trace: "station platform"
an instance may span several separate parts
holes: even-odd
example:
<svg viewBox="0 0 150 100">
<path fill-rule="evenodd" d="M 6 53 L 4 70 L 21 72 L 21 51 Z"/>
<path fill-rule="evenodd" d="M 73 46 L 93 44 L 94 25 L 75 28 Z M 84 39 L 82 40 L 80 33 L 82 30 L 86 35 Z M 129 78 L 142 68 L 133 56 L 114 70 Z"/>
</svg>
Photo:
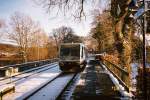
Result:
<svg viewBox="0 0 150 100">
<path fill-rule="evenodd" d="M 121 93 L 126 91 L 121 90 L 120 91 L 118 87 L 115 83 L 110 76 L 110 74 L 106 68 L 105 69 L 101 62 L 97 63 L 94 62 L 95 64 L 92 63 L 92 64 L 89 63 L 85 69 L 81 74 L 81 78 L 80 78 L 79 82 L 78 82 L 73 94 L 73 99 L 76 100 L 120 100 L 122 98 L 130 99 L 128 98 L 129 94 L 127 92 L 125 97 L 124 94 L 125 93 Z"/>
</svg>

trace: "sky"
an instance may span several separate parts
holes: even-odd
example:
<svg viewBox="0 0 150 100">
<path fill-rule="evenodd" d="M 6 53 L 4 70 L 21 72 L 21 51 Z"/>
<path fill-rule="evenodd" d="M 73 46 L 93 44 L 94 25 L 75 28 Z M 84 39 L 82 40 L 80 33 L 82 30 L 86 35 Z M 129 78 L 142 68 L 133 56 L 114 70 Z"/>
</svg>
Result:
<svg viewBox="0 0 150 100">
<path fill-rule="evenodd" d="M 10 16 L 15 12 L 19 12 L 24 13 L 27 15 L 32 17 L 34 19 L 32 20 L 38 21 L 47 33 L 49 33 L 51 32 L 53 28 L 57 28 L 63 25 L 72 27 L 77 34 L 83 36 L 87 35 L 88 31 L 89 33 L 89 29 L 91 21 L 92 20 L 85 20 L 79 23 L 80 22 L 76 22 L 72 20 L 74 19 L 67 18 L 67 17 L 63 15 L 61 17 L 61 15 L 54 18 L 54 16 L 57 16 L 55 15 L 50 15 L 54 13 L 47 13 L 45 8 L 43 8 L 39 5 L 35 4 L 33 1 L 29 0 L 0 0 L 0 18 L 2 19 L 9 20 Z"/>
<path fill-rule="evenodd" d="M 48 13 L 46 12 L 46 8 L 41 7 L 43 6 L 38 5 L 33 1 L 35 0 L 0 0 L 0 19 L 4 19 L 7 22 L 9 22 L 11 14 L 12 16 L 14 12 L 19 12 L 24 13 L 24 14 L 29 16 L 35 21 L 39 22 L 41 26 L 45 31 L 48 34 L 50 34 L 54 28 L 58 28 L 62 26 L 72 27 L 75 33 L 76 34 L 80 36 L 87 36 L 90 31 L 90 29 L 93 17 L 91 13 L 92 12 L 91 9 L 96 9 L 97 5 L 96 6 L 91 4 L 90 6 L 86 6 L 86 9 L 88 13 L 86 13 L 86 18 L 79 22 L 80 21 L 75 21 L 73 17 L 64 16 L 63 13 L 60 13 L 58 17 L 56 14 L 53 13 L 57 12 L 55 10 L 50 13 Z M 102 6 L 98 9 L 103 9 L 105 3 L 101 0 L 101 1 L 103 2 L 99 2 L 100 0 L 96 0 L 97 4 L 101 3 L 99 4 Z"/>
</svg>

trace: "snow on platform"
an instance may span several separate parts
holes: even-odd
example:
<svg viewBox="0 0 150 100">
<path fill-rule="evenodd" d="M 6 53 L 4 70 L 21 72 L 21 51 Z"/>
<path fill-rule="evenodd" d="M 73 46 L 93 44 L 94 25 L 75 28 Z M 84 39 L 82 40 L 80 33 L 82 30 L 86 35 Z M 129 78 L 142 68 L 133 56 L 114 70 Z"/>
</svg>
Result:
<svg viewBox="0 0 150 100">
<path fill-rule="evenodd" d="M 22 100 L 23 96 L 26 96 L 30 94 L 36 90 L 44 84 L 51 80 L 55 77 L 60 73 L 60 71 L 58 67 L 53 67 L 55 68 L 49 69 L 47 70 L 37 74 L 30 77 L 28 77 L 24 80 L 20 81 L 19 84 L 16 84 L 15 89 L 15 93 L 10 94 L 3 97 L 3 100 L 16 100 L 14 99 Z"/>
<path fill-rule="evenodd" d="M 42 66 L 39 68 L 35 68 L 19 73 L 18 72 L 19 75 L 14 76 L 0 81 L 0 86 L 4 85 L 17 80 L 21 78 L 26 77 L 31 75 L 36 74 L 36 73 L 51 67 L 55 65 L 56 67 L 57 63 L 52 63 L 54 64 L 49 64 Z M 22 80 L 24 80 L 23 78 Z M 21 73 L 22 73 L 22 74 L 21 75 Z"/>
</svg>

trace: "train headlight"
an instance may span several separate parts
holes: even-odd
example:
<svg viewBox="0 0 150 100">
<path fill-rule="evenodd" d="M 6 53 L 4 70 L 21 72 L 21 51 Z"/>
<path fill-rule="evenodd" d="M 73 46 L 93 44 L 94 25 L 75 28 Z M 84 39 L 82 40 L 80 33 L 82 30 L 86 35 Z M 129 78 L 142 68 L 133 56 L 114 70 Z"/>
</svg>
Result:
<svg viewBox="0 0 150 100">
<path fill-rule="evenodd" d="M 76 64 L 79 65 L 80 65 L 80 61 L 77 61 Z"/>
</svg>

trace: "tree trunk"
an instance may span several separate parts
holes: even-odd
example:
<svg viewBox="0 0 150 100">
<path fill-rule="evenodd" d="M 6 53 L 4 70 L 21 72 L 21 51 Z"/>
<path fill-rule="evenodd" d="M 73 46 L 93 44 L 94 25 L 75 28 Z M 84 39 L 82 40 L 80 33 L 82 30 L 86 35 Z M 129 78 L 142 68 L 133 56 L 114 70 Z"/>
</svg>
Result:
<svg viewBox="0 0 150 100">
<path fill-rule="evenodd" d="M 113 33 L 115 41 L 116 41 L 115 44 L 116 47 L 119 54 L 118 56 L 119 60 L 119 64 L 121 65 L 122 69 L 124 69 L 128 71 L 129 75 L 128 77 L 124 77 L 123 73 L 121 76 L 122 79 L 128 86 L 129 87 L 131 83 L 130 84 L 131 77 L 130 79 L 131 68 L 130 64 L 131 60 L 131 41 L 130 43 L 131 39 L 130 40 L 131 36 L 131 31 L 129 31 L 124 35 L 126 35 L 125 37 L 122 33 L 123 24 L 124 22 L 124 18 L 121 18 L 121 20 L 117 22 L 114 26 L 115 26 L 114 33 Z"/>
<path fill-rule="evenodd" d="M 97 39 L 98 44 L 97 49 L 99 50 L 96 50 L 101 52 L 103 48 L 102 46 L 103 44 L 101 40 L 99 39 Z"/>
<path fill-rule="evenodd" d="M 21 55 L 22 57 L 22 61 L 23 63 L 27 62 L 27 50 L 26 52 L 25 48 L 21 47 L 20 50 Z"/>
</svg>

